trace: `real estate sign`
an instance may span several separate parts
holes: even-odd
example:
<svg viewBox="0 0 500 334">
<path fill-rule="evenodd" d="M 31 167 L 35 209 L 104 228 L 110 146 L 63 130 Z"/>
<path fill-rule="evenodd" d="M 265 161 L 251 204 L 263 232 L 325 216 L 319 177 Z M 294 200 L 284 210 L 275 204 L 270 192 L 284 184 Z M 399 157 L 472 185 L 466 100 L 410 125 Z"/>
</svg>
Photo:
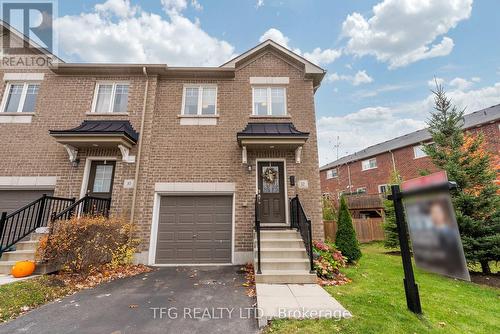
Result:
<svg viewBox="0 0 500 334">
<path fill-rule="evenodd" d="M 449 192 L 445 187 L 438 187 L 449 183 L 445 172 L 440 172 L 405 182 L 400 186 L 405 194 L 404 199 L 404 204 L 415 262 L 417 266 L 425 270 L 455 278 L 470 281 L 470 277 L 467 268 L 463 249 L 454 211 Z"/>
</svg>

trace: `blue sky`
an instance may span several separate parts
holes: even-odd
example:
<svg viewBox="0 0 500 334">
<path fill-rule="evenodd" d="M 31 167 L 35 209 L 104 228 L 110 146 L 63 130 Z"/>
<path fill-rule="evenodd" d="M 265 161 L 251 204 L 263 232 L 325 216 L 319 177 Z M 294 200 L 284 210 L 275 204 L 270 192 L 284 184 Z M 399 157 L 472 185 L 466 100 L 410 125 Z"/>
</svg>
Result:
<svg viewBox="0 0 500 334">
<path fill-rule="evenodd" d="M 469 112 L 500 103 L 500 46 L 498 34 L 500 30 L 500 2 L 496 0 L 375 0 L 337 1 L 287 0 L 151 0 L 147 1 L 105 0 L 95 1 L 59 0 L 58 18 L 56 25 L 59 35 L 59 54 L 67 61 L 86 61 L 103 62 L 110 61 L 167 63 L 171 65 L 219 65 L 229 58 L 251 48 L 265 38 L 271 38 L 314 61 L 327 70 L 328 74 L 316 96 L 320 159 L 321 164 L 334 160 L 338 156 L 333 146 L 340 137 L 339 157 L 385 140 L 422 128 L 432 107 L 429 82 L 435 77 L 444 84 L 454 102 Z"/>
</svg>

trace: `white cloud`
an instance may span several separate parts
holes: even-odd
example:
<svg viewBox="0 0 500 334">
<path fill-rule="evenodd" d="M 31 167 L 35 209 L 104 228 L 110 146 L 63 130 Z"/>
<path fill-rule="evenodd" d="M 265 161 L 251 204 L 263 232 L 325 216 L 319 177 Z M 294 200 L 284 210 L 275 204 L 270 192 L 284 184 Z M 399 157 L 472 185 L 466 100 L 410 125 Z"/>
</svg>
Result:
<svg viewBox="0 0 500 334">
<path fill-rule="evenodd" d="M 196 0 L 191 0 L 191 5 L 195 10 L 199 11 L 203 10 L 203 6 Z"/>
<path fill-rule="evenodd" d="M 59 34 L 59 44 L 65 55 L 73 61 L 104 62 L 166 63 L 170 65 L 197 66 L 215 66 L 220 65 L 234 56 L 234 47 L 227 42 L 211 36 L 202 29 L 199 21 L 193 21 L 183 16 L 181 11 L 187 7 L 187 0 L 161 0 L 169 19 L 144 11 L 139 6 L 131 7 L 129 0 L 109 0 L 103 3 L 96 5 L 93 11 L 72 16 L 68 15 L 56 19 L 55 26 Z"/>
<path fill-rule="evenodd" d="M 439 85 L 443 85 L 445 84 L 445 80 L 444 79 L 439 77 L 435 77 L 427 82 L 428 86 L 432 89 L 436 88 L 436 84 Z"/>
<path fill-rule="evenodd" d="M 454 42 L 450 37 L 444 36 L 449 30 L 454 28 L 461 21 L 469 18 L 471 13 L 473 0 L 384 0 L 373 7 L 373 16 L 367 19 L 359 13 L 355 12 L 347 16 L 342 27 L 342 35 L 348 39 L 346 52 L 359 56 L 372 55 L 380 61 L 389 63 L 389 68 L 402 67 L 420 60 L 447 55 L 453 50 Z"/>
<path fill-rule="evenodd" d="M 257 0 L 256 7 L 256 8 L 260 8 L 260 7 L 264 6 L 264 0 Z"/>
<path fill-rule="evenodd" d="M 473 77 L 469 80 L 465 79 L 466 78 L 457 77 L 453 79 L 448 82 L 444 79 L 439 77 L 428 81 L 428 85 L 431 89 L 435 89 L 436 87 L 436 81 L 438 85 L 449 86 L 452 90 L 465 91 L 473 87 L 475 84 L 480 82 L 482 80 L 478 77 Z"/>
<path fill-rule="evenodd" d="M 359 71 L 354 75 L 340 75 L 336 73 L 334 73 L 330 74 L 327 78 L 327 82 L 344 81 L 350 82 L 352 85 L 356 86 L 373 82 L 373 78 L 368 75 L 365 70 L 361 70 L 363 71 Z"/>
<path fill-rule="evenodd" d="M 329 143 L 338 136 L 340 137 L 341 147 L 339 151 L 339 157 L 356 152 L 367 147 L 426 127 L 426 122 L 434 105 L 433 95 L 429 94 L 425 99 L 392 106 L 379 106 L 364 108 L 356 112 L 342 116 L 321 117 L 318 121 L 318 132 L 320 159 L 320 164 L 325 164 L 336 159 L 336 153 Z M 466 108 L 466 114 L 500 103 L 500 82 L 493 85 L 466 91 L 459 89 L 448 90 L 447 95 L 458 108 Z"/>
<path fill-rule="evenodd" d="M 462 91 L 467 89 L 473 86 L 474 83 L 463 78 L 457 77 L 450 81 L 449 85 L 452 87 Z"/>
<path fill-rule="evenodd" d="M 259 39 L 260 42 L 264 42 L 265 40 L 270 39 L 279 44 L 285 47 L 302 56 L 313 63 L 320 65 L 324 64 L 325 65 L 333 62 L 342 55 L 342 50 L 332 49 L 326 49 L 316 48 L 312 51 L 303 53 L 300 49 L 296 48 L 292 48 L 290 45 L 290 39 L 286 36 L 279 30 L 275 28 L 269 28 Z"/>
</svg>

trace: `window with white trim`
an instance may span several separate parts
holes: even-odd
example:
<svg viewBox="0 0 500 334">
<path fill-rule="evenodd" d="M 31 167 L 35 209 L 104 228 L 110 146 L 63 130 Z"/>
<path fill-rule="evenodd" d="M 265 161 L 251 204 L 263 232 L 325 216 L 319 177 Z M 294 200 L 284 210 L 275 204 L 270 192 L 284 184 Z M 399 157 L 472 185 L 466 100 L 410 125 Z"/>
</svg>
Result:
<svg viewBox="0 0 500 334">
<path fill-rule="evenodd" d="M 39 90 L 40 84 L 39 82 L 10 82 L 7 83 L 2 106 L 2 112 L 14 113 L 18 112 L 33 113 L 35 112 L 35 107 Z"/>
<path fill-rule="evenodd" d="M 372 158 L 370 159 L 369 159 L 362 161 L 362 169 L 363 171 L 371 169 L 377 168 L 377 162 L 376 158 Z"/>
<path fill-rule="evenodd" d="M 331 169 L 326 171 L 326 178 L 329 179 L 335 178 L 338 177 L 338 173 L 336 167 L 335 169 Z"/>
<path fill-rule="evenodd" d="M 414 154 L 414 158 L 416 159 L 421 158 L 428 156 L 425 152 L 424 150 L 424 146 L 422 145 L 418 145 L 413 147 Z"/>
<path fill-rule="evenodd" d="M 365 193 L 367 192 L 367 188 L 365 187 L 360 187 L 356 189 L 356 193 L 361 194 L 361 193 Z"/>
<path fill-rule="evenodd" d="M 123 82 L 100 82 L 102 83 L 97 83 L 95 92 L 93 112 L 96 113 L 126 113 L 128 106 L 129 83 Z"/>
<path fill-rule="evenodd" d="M 389 189 L 389 185 L 387 184 L 380 184 L 382 185 L 378 185 L 378 191 L 381 195 L 382 194 L 386 193 Z"/>
<path fill-rule="evenodd" d="M 286 88 L 282 87 L 253 87 L 253 115 L 258 116 L 283 116 L 287 114 L 286 97 Z"/>
<path fill-rule="evenodd" d="M 184 87 L 183 102 L 182 115 L 216 115 L 217 113 L 216 105 L 217 97 L 217 86 L 195 86 L 189 85 Z"/>
</svg>

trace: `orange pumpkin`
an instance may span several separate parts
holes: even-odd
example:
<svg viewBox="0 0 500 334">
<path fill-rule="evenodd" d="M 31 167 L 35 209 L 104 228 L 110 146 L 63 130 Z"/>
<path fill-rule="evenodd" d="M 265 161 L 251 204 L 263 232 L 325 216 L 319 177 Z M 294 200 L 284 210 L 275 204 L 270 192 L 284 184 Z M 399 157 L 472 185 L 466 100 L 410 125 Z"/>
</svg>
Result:
<svg viewBox="0 0 500 334">
<path fill-rule="evenodd" d="M 18 278 L 26 277 L 32 275 L 35 269 L 35 263 L 32 261 L 20 261 L 15 263 L 15 264 L 12 268 L 11 273 L 13 277 Z"/>
</svg>

